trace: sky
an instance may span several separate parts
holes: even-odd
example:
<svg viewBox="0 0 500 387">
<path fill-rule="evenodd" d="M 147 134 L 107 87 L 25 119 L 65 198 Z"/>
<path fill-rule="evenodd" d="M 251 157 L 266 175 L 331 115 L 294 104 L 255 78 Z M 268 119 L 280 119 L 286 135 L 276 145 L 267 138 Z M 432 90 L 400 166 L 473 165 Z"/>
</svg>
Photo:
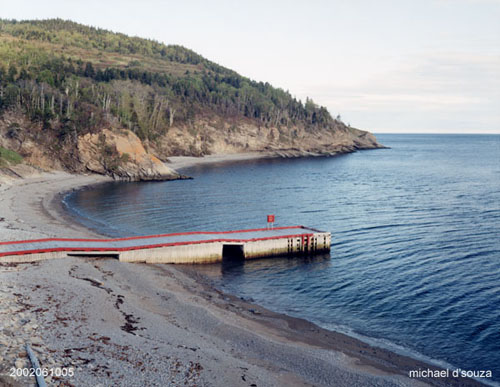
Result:
<svg viewBox="0 0 500 387">
<path fill-rule="evenodd" d="M 41 1 L 15 0 L 0 0 L 0 17 L 10 19 L 40 19 L 57 17 L 136 36 L 153 39 L 169 44 L 180 44 L 219 64 L 257 81 L 266 81 L 303 100 L 309 95 L 318 105 L 326 106 L 333 116 L 340 114 L 344 122 L 373 132 L 482 133 L 500 133 L 500 0 L 303 0 L 201 1 L 119 0 L 49 0 Z"/>
</svg>

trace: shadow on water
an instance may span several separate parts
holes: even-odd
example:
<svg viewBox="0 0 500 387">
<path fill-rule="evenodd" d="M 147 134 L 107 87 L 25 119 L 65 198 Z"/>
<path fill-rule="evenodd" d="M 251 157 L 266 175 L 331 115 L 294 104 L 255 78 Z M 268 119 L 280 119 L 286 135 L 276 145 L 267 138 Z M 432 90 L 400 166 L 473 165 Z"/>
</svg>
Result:
<svg viewBox="0 0 500 387">
<path fill-rule="evenodd" d="M 313 266 L 321 271 L 321 267 L 331 266 L 331 258 L 330 253 L 308 256 L 278 257 L 266 257 L 257 259 L 245 260 L 238 252 L 237 254 L 225 256 L 220 264 L 203 265 L 200 268 L 203 273 L 209 276 L 236 277 L 247 272 L 264 272 L 268 273 L 277 272 L 281 272 L 285 270 L 304 269 L 305 265 Z"/>
</svg>

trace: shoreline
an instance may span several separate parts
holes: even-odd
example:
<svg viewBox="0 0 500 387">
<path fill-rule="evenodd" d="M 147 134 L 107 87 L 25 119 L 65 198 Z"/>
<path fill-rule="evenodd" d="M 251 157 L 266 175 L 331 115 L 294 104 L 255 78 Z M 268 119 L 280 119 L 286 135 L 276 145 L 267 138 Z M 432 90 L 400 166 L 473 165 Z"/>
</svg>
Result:
<svg viewBox="0 0 500 387">
<path fill-rule="evenodd" d="M 150 362 L 170 367 L 171 358 L 164 360 L 166 353 L 176 353 L 176 362 L 181 363 L 189 382 L 243 385 L 254 379 L 257 385 L 278 385 L 284 383 L 294 385 L 411 385 L 482 385 L 470 379 L 436 378 L 411 379 L 407 377 L 409 370 L 439 367 L 371 345 L 350 336 L 321 328 L 308 321 L 273 312 L 213 288 L 206 277 L 196 272 L 196 266 L 124 264 L 111 259 L 66 258 L 61 260 L 42 261 L 36 264 L 0 265 L 1 283 L 16 287 L 17 302 L 38 301 L 22 312 L 39 328 L 48 322 L 52 323 L 46 340 L 38 347 L 53 354 L 53 359 L 42 359 L 42 363 L 61 365 L 67 350 L 83 340 L 89 342 L 88 350 L 96 341 L 114 348 L 109 355 L 113 360 L 117 351 L 127 352 L 127 356 L 140 358 L 142 348 L 158 353 Z M 0 223 L 1 240 L 28 239 L 51 236 L 70 237 L 101 237 L 80 224 L 64 208 L 61 199 L 69 191 L 111 180 L 100 176 L 84 176 L 54 173 L 15 182 L 10 187 L 0 186 L 0 212 L 6 219 Z M 80 375 L 66 381 L 78 380 L 78 385 L 93 385 L 108 374 L 96 373 L 96 369 L 110 371 L 114 382 L 127 373 L 122 364 L 119 372 L 109 370 L 107 360 L 100 360 L 94 351 L 93 360 L 74 350 L 80 358 L 68 356 Z M 72 291 L 72 287 L 80 288 L 81 294 L 72 295 L 82 304 L 105 316 L 105 326 L 86 315 L 84 310 L 67 310 L 67 320 L 61 320 L 51 308 L 37 312 L 37 308 L 45 297 L 59 302 Z M 155 350 L 147 336 L 166 337 L 179 342 Z M 232 157 L 212 157 L 210 161 L 192 160 L 180 168 L 214 162 L 239 161 Z M 169 301 L 179 315 L 167 313 Z M 102 304 L 109 304 L 114 313 L 102 310 Z M 26 282 L 37 284 L 35 294 L 33 287 L 19 284 Z M 162 376 L 144 371 L 140 370 L 154 379 Z M 198 320 L 197 313 L 205 315 L 207 320 Z M 19 356 L 13 361 L 17 366 L 23 358 Z M 143 376 L 134 374 L 138 384 Z M 83 328 L 81 322 L 85 321 L 91 327 Z M 96 339 L 97 332 L 107 339 Z M 159 321 L 166 328 L 155 326 Z M 0 332 L 0 349 L 2 349 L 2 337 Z M 159 292 L 152 291 L 152 283 Z M 95 299 L 87 301 L 91 293 Z M 132 341 L 137 348 L 129 348 Z M 54 273 L 61 274 L 55 280 Z M 174 381 L 177 374 L 171 372 Z"/>
<path fill-rule="evenodd" d="M 169 167 L 177 171 L 188 168 L 206 165 L 221 164 L 239 162 L 276 159 L 296 159 L 312 157 L 316 158 L 319 157 L 333 157 L 351 154 L 359 150 L 341 151 L 319 152 L 304 151 L 295 149 L 277 150 L 247 152 L 241 153 L 217 154 L 207 155 L 199 157 L 189 156 L 172 156 L 164 163 Z M 385 149 L 391 149 L 381 145 L 375 148 L 359 149 L 365 151 Z"/>
<path fill-rule="evenodd" d="M 177 171 L 188 168 L 205 165 L 224 163 L 238 162 L 256 160 L 263 160 L 281 157 L 271 152 L 250 152 L 248 153 L 220 154 L 201 156 L 203 157 L 185 156 L 175 156 L 169 157 L 167 162 L 165 164 L 169 167 Z"/>
</svg>

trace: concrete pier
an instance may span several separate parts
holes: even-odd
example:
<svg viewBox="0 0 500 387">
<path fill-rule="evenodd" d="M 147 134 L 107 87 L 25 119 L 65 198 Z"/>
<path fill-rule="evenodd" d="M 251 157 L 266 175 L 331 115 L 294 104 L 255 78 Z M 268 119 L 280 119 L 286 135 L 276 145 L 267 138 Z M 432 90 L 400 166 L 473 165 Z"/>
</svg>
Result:
<svg viewBox="0 0 500 387">
<path fill-rule="evenodd" d="M 8 242 L 0 242 L 0 262 L 29 262 L 46 259 L 63 258 L 69 256 L 80 256 L 113 257 L 125 262 L 166 263 L 209 263 L 220 262 L 224 259 L 249 259 L 278 256 L 307 255 L 330 252 L 331 233 L 301 226 L 291 226 L 271 229 L 258 229 L 216 232 L 193 232 L 111 239 L 72 239 L 56 238 Z"/>
</svg>

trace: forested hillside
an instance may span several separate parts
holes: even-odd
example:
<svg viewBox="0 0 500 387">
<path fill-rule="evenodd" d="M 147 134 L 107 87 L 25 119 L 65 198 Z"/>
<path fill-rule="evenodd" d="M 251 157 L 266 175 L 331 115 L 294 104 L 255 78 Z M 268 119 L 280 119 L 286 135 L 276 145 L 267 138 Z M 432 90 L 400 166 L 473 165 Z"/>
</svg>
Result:
<svg viewBox="0 0 500 387">
<path fill-rule="evenodd" d="M 366 133 L 352 130 L 330 116 L 326 108 L 318 106 L 308 99 L 304 104 L 289 93 L 266 83 L 253 81 L 208 60 L 188 49 L 81 25 L 73 22 L 55 19 L 40 21 L 18 21 L 0 20 L 0 130 L 3 135 L 3 145 L 32 158 L 33 149 L 22 144 L 31 142 L 42 147 L 40 153 L 58 156 L 53 166 L 74 170 L 83 169 L 79 147 L 84 136 L 99 135 L 103 129 L 132 131 L 144 143 L 146 150 L 162 159 L 177 154 L 201 155 L 211 153 L 274 149 L 289 149 L 319 151 L 333 141 L 336 135 L 344 138 L 344 145 L 359 148 L 377 146 L 372 137 L 365 145 Z M 114 166 L 129 160 L 102 136 L 102 157 L 112 159 Z M 307 138 L 322 136 L 309 144 Z"/>
</svg>

